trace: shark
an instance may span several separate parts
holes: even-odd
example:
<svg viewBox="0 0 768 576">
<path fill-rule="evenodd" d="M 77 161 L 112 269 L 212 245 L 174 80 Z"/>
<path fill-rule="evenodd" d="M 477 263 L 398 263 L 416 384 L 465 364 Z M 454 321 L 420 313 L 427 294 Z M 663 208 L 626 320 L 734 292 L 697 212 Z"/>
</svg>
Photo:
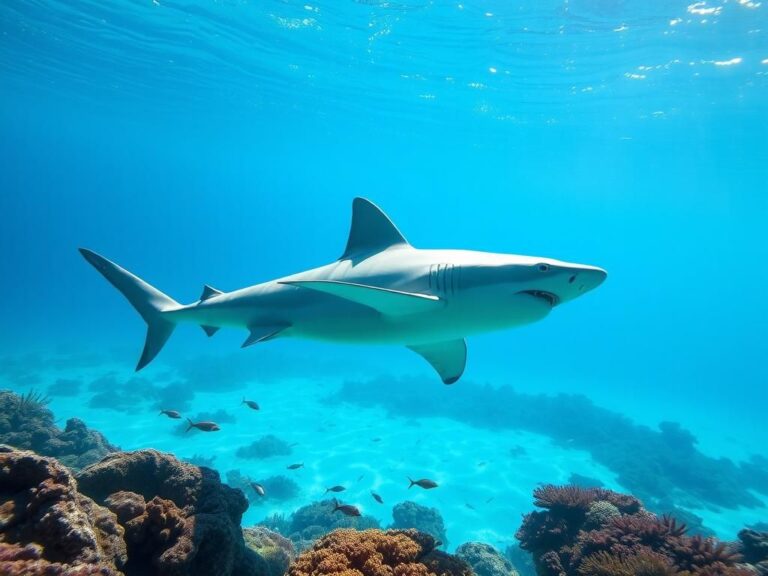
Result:
<svg viewBox="0 0 768 576">
<path fill-rule="evenodd" d="M 225 326 L 249 331 L 242 348 L 280 338 L 300 338 L 343 343 L 400 345 L 408 348 L 428 361 L 446 385 L 456 382 L 464 374 L 467 358 L 466 338 L 473 335 L 525 325 L 544 319 L 556 308 L 597 288 L 608 275 L 601 267 L 566 262 L 548 258 L 468 250 L 420 249 L 411 245 L 387 215 L 370 200 L 356 197 L 352 204 L 352 220 L 345 249 L 339 258 L 326 265 L 229 292 L 205 285 L 198 300 L 183 305 L 115 263 L 86 248 L 79 249 L 84 258 L 129 300 L 147 324 L 145 344 L 135 370 L 141 370 L 157 356 L 179 323 L 199 324 L 209 338 Z"/>
</svg>

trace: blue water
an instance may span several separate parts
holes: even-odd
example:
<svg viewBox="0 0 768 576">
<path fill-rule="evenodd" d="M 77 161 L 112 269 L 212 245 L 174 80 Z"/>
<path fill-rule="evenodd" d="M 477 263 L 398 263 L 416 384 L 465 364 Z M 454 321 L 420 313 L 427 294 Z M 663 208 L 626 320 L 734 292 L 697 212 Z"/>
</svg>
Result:
<svg viewBox="0 0 768 576">
<path fill-rule="evenodd" d="M 764 441 L 768 383 L 768 266 L 768 5 L 750 1 L 624 3 L 600 1 L 450 2 L 147 2 L 5 2 L 0 7 L 0 276 L 3 282 L 1 342 L 5 364 L 26 362 L 33 379 L 8 379 L 4 386 L 22 391 L 73 375 L 88 380 L 110 371 L 127 380 L 139 355 L 146 327 L 128 304 L 83 261 L 76 248 L 85 246 L 111 258 L 183 303 L 197 300 L 204 282 L 227 291 L 330 262 L 344 250 L 352 198 L 363 195 L 381 206 L 415 247 L 461 248 L 544 256 L 602 266 L 610 275 L 603 286 L 532 326 L 468 339 L 469 363 L 459 387 L 474 387 L 511 385 L 520 392 L 582 394 L 598 405 L 651 428 L 668 419 L 691 431 L 704 455 L 741 462 L 754 454 L 768 456 Z M 445 515 L 452 544 L 491 532 L 509 541 L 536 481 L 565 481 L 578 464 L 619 490 L 615 477 L 577 450 L 548 452 L 546 438 L 529 438 L 528 463 L 503 469 L 508 508 L 464 518 L 464 497 L 479 478 L 459 473 L 484 450 L 493 459 L 494 435 L 453 419 L 399 420 L 359 407 L 322 403 L 343 381 L 417 376 L 439 405 L 449 393 L 421 359 L 403 348 L 343 346 L 286 340 L 237 351 L 245 334 L 224 330 L 210 341 L 195 327 L 180 328 L 144 377 L 150 380 L 203 359 L 231 381 L 219 394 L 211 381 L 194 407 L 235 406 L 243 394 L 257 392 L 284 406 L 262 429 L 297 434 L 316 461 L 302 497 L 270 509 L 287 513 L 317 496 L 310 488 L 391 457 L 410 470 L 422 465 L 456 489 L 437 501 L 418 495 Z M 234 450 L 262 433 L 238 411 L 238 435 L 179 439 L 148 405 L 142 415 L 87 407 L 92 392 L 85 387 L 75 398 L 55 397 L 51 407 L 61 417 L 80 416 L 125 449 L 153 446 L 183 454 L 218 453 L 221 472 L 253 465 L 236 460 Z M 343 458 L 357 439 L 338 436 L 334 448 L 315 436 L 316 417 L 341 426 L 379 427 L 378 435 L 434 432 L 428 452 L 394 453 L 393 443 Z M 725 538 L 766 510 L 704 506 L 693 508 Z M 395 491 L 400 471 L 376 476 L 396 500 L 409 495 Z M 518 440 L 496 436 L 504 451 Z"/>
</svg>

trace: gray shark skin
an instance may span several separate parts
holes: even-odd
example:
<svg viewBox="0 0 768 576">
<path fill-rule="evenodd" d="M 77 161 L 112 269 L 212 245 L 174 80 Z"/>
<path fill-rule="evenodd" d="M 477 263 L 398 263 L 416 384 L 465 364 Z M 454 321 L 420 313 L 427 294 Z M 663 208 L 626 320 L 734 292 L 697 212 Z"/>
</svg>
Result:
<svg viewBox="0 0 768 576">
<path fill-rule="evenodd" d="M 601 268 L 544 258 L 463 250 L 416 249 L 410 245 L 389 218 L 375 205 L 362 197 L 354 199 L 352 221 L 346 249 L 339 259 L 327 265 L 230 292 L 223 292 L 206 285 L 199 300 L 183 306 L 123 268 L 92 251 L 80 248 L 81 255 L 127 298 L 148 324 L 146 342 L 136 370 L 143 368 L 157 355 L 178 323 L 199 324 L 210 337 L 221 327 L 244 328 L 250 332 L 242 347 L 278 338 L 292 337 L 338 342 L 405 345 L 428 361 L 447 385 L 456 382 L 465 370 L 466 336 L 528 324 L 545 318 L 555 307 L 578 297 L 601 285 L 607 273 Z"/>
</svg>

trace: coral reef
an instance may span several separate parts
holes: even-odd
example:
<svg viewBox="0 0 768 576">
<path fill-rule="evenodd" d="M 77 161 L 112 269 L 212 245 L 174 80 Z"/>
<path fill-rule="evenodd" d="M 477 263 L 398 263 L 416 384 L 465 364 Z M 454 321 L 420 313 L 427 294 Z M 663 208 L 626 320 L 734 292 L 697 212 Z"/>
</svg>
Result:
<svg viewBox="0 0 768 576">
<path fill-rule="evenodd" d="M 128 561 L 124 568 L 125 574 L 183 574 L 199 572 L 201 563 L 198 559 L 196 566 L 192 566 L 193 557 L 196 551 L 194 543 L 196 526 L 193 518 L 187 516 L 170 500 L 165 500 L 156 496 L 147 502 L 141 495 L 131 492 L 120 491 L 110 495 L 104 502 L 116 515 L 125 530 L 125 537 L 128 544 Z"/>
<path fill-rule="evenodd" d="M 275 513 L 265 518 L 260 522 L 257 525 L 278 533 L 284 536 L 290 535 L 290 530 L 291 524 L 290 519 L 287 518 L 282 514 Z"/>
<path fill-rule="evenodd" d="M 516 535 L 523 549 L 532 553 L 537 572 L 540 576 L 632 576 L 642 574 L 653 576 L 675 575 L 684 576 L 741 576 L 751 573 L 737 565 L 738 555 L 734 549 L 713 539 L 686 535 L 686 526 L 669 517 L 659 517 L 645 510 L 636 498 L 600 488 L 587 489 L 578 487 L 545 485 L 534 490 L 535 505 L 546 510 L 532 512 L 526 515 Z M 599 505 L 599 521 L 594 520 Z"/>
<path fill-rule="evenodd" d="M 760 531 L 752 529 L 744 529 L 739 532 L 738 536 L 740 543 L 738 549 L 742 556 L 744 561 L 752 565 L 757 572 L 762 576 L 768 575 L 768 531 Z"/>
<path fill-rule="evenodd" d="M 504 555 L 512 564 L 520 575 L 521 576 L 536 576 L 536 572 L 531 553 L 523 549 L 517 544 L 511 544 L 504 550 Z"/>
<path fill-rule="evenodd" d="M 146 409 L 145 404 L 154 397 L 157 391 L 157 387 L 144 377 L 132 377 L 123 382 L 119 382 L 115 376 L 111 373 L 91 383 L 89 387 L 96 392 L 88 402 L 89 407 L 112 410 L 125 413 L 136 413 Z"/>
<path fill-rule="evenodd" d="M 243 534 L 246 546 L 262 559 L 265 567 L 259 573 L 268 576 L 281 576 L 286 573 L 290 564 L 296 557 L 295 549 L 291 540 L 262 526 L 243 528 Z"/>
<path fill-rule="evenodd" d="M 0 445 L 0 572 L 7 574 L 29 575 L 86 574 L 117 575 L 126 560 L 126 550 L 122 530 L 114 514 L 77 492 L 77 485 L 71 473 L 54 459 Z"/>
<path fill-rule="evenodd" d="M 477 576 L 518 576 L 518 572 L 515 569 L 512 563 L 493 547 L 487 544 L 478 542 L 469 542 L 463 544 L 456 549 L 456 556 L 469 564 L 473 572 Z"/>
<path fill-rule="evenodd" d="M 761 507 L 762 503 L 751 490 L 768 494 L 768 459 L 754 455 L 749 461 L 738 464 L 726 458 L 711 458 L 697 449 L 695 438 L 676 423 L 664 422 L 656 430 L 635 423 L 621 414 L 596 406 L 584 396 L 568 395 L 533 395 L 518 392 L 508 386 L 475 386 L 458 389 L 438 405 L 430 401 L 429 388 L 417 379 L 382 378 L 365 381 L 349 380 L 326 401 L 333 403 L 341 401 L 367 406 L 378 405 L 400 418 L 427 416 L 449 418 L 477 427 L 495 430 L 523 430 L 546 435 L 566 449 L 587 450 L 594 461 L 612 470 L 620 484 L 644 500 L 651 509 L 661 511 L 655 500 L 662 494 L 669 503 L 688 508 L 704 508 L 713 506 L 722 508 Z"/>
<path fill-rule="evenodd" d="M 293 542 L 298 550 L 302 550 L 311 545 L 314 540 L 334 530 L 341 528 L 351 528 L 362 530 L 379 527 L 379 523 L 375 518 L 365 515 L 358 517 L 351 517 L 334 511 L 335 502 L 331 500 L 323 500 L 300 508 L 293 513 L 286 534 Z"/>
<path fill-rule="evenodd" d="M 47 388 L 47 395 L 54 396 L 73 397 L 78 395 L 82 382 L 79 380 L 59 378 Z"/>
<path fill-rule="evenodd" d="M 336 574 L 343 574 L 363 576 L 473 576 L 470 567 L 461 559 L 436 550 L 436 543 L 431 536 L 412 530 L 371 530 L 359 531 L 342 529 L 325 536 L 311 548 L 300 555 L 289 569 L 288 576 L 318 576 Z"/>
<path fill-rule="evenodd" d="M 193 456 L 187 458 L 183 458 L 184 461 L 196 466 L 200 467 L 215 468 L 215 463 L 216 457 L 217 456 L 213 455 L 209 457 L 202 455 L 198 454 L 194 454 Z M 239 487 L 234 485 L 230 483 L 230 485 L 234 487 Z"/>
<path fill-rule="evenodd" d="M 21 449 L 32 450 L 38 454 L 57 458 L 61 463 L 74 469 L 78 469 L 99 460 L 109 453 L 119 449 L 111 444 L 98 432 L 89 430 L 81 420 L 74 418 L 68 420 L 63 431 L 55 426 L 52 412 L 47 409 L 45 399 L 41 395 L 32 393 L 20 396 L 10 391 L 0 391 L 0 442 Z"/>
<path fill-rule="evenodd" d="M 248 497 L 251 505 L 260 506 L 268 502 L 289 500 L 297 497 L 300 493 L 300 487 L 294 480 L 283 475 L 274 476 L 263 479 L 255 479 L 245 476 L 238 470 L 231 470 L 226 473 L 226 481 L 229 486 L 242 490 Z M 259 484 L 264 488 L 266 495 L 263 497 L 254 495 L 252 485 L 254 482 Z"/>
<path fill-rule="evenodd" d="M 428 507 L 409 501 L 405 501 L 394 506 L 392 512 L 394 520 L 390 528 L 397 529 L 405 529 L 412 528 L 430 535 L 438 541 L 440 545 L 447 547 L 448 543 L 444 522 L 442 517 L 437 509 Z"/>
<path fill-rule="evenodd" d="M 114 510 L 128 537 L 128 559 L 126 574 L 213 575 L 257 574 L 258 560 L 245 546 L 239 522 L 248 504 L 242 493 L 223 484 L 214 470 L 185 463 L 170 455 L 151 450 L 110 454 L 104 460 L 81 471 L 78 476 L 81 491 Z"/>
<path fill-rule="evenodd" d="M 278 456 L 290 455 L 292 451 L 290 444 L 283 440 L 273 435 L 265 435 L 248 445 L 238 448 L 236 453 L 237 457 L 247 459 L 263 459 Z"/>
</svg>

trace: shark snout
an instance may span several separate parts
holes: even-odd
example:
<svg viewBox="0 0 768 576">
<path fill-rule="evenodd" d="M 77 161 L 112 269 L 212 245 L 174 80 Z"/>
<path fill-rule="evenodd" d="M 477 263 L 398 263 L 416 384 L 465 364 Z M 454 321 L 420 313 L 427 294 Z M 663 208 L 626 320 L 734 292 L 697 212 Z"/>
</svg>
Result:
<svg viewBox="0 0 768 576">
<path fill-rule="evenodd" d="M 606 280 L 607 276 L 607 272 L 602 268 L 591 266 L 582 266 L 573 270 L 568 279 L 568 283 L 574 287 L 577 292 L 575 295 L 580 295 L 596 288 Z"/>
</svg>

